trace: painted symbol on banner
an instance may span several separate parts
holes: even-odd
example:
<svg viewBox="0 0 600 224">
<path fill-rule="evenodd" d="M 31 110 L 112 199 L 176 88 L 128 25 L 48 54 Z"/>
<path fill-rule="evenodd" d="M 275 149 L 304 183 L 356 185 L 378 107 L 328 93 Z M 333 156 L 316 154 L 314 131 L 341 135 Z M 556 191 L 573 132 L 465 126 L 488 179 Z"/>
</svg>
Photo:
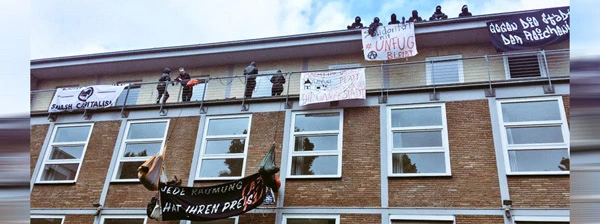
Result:
<svg viewBox="0 0 600 224">
<path fill-rule="evenodd" d="M 377 53 L 374 51 L 372 51 L 368 53 L 367 57 L 370 59 L 376 59 L 377 57 Z"/>
<path fill-rule="evenodd" d="M 85 101 L 91 97 L 94 92 L 94 89 L 92 87 L 88 87 L 84 89 L 79 93 L 78 98 L 81 101 Z"/>
</svg>

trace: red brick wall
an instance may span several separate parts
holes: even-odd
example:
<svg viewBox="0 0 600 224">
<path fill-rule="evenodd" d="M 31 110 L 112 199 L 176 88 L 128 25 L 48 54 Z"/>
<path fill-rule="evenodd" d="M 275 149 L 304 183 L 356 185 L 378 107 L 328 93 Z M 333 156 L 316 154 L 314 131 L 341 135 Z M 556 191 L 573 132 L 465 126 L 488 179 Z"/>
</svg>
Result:
<svg viewBox="0 0 600 224">
<path fill-rule="evenodd" d="M 31 193 L 31 208 L 92 208 L 92 203 L 99 201 L 100 196 L 107 173 L 121 122 L 119 121 L 110 121 L 106 122 L 95 122 L 92 132 L 79 173 L 77 182 L 74 184 L 36 184 Z"/>
<path fill-rule="evenodd" d="M 65 217 L 64 224 L 89 224 L 94 222 L 94 216 L 92 215 L 66 215 Z"/>
<path fill-rule="evenodd" d="M 261 213 L 256 214 L 252 213 L 253 214 L 245 213 L 247 214 L 240 215 L 238 219 L 238 224 L 272 224 L 276 223 L 275 218 L 276 220 L 276 215 L 273 213 L 269 213 L 259 214 Z"/>
<path fill-rule="evenodd" d="M 344 109 L 342 165 L 342 177 L 338 179 L 286 179 L 286 195 L 285 206 L 380 206 L 380 171 L 379 164 L 380 156 L 379 107 L 364 107 L 362 108 L 348 108 Z"/>
<path fill-rule="evenodd" d="M 567 120 L 567 122 L 570 128 L 570 99 L 569 95 L 563 95 L 562 97 L 564 106 L 565 108 L 565 113 Z"/>
<path fill-rule="evenodd" d="M 488 215 L 484 216 L 464 215 L 458 215 L 454 218 L 456 219 L 456 224 L 479 224 L 483 223 L 490 224 L 496 223 L 499 224 L 503 224 L 504 220 L 503 216 L 490 216 Z"/>
<path fill-rule="evenodd" d="M 187 183 L 189 175 L 198 130 L 198 126 L 200 117 L 183 117 L 171 119 L 169 127 L 170 138 L 168 137 L 167 147 L 165 157 L 165 163 L 168 177 L 171 181 L 176 175 L 179 179 L 183 179 L 183 185 Z M 145 208 L 147 204 L 156 193 L 149 191 L 141 185 L 138 181 L 137 183 L 111 183 L 108 190 L 105 207 Z"/>
<path fill-rule="evenodd" d="M 39 157 L 45 138 L 48 133 L 48 131 L 49 125 L 45 124 L 47 125 L 32 125 L 30 130 L 30 177 L 32 175 Z M 31 177 L 34 178 L 36 177 Z"/>
<path fill-rule="evenodd" d="M 525 208 L 529 207 L 542 208 L 569 208 L 570 204 L 570 179 L 568 175 L 552 176 L 509 176 L 508 179 L 509 191 L 510 197 L 513 202 L 513 208 Z"/>
<path fill-rule="evenodd" d="M 450 153 L 451 177 L 435 177 L 389 178 L 389 207 L 501 207 L 500 193 L 489 109 L 487 100 L 468 101 L 450 102 L 446 103 L 446 112 Z"/>
<path fill-rule="evenodd" d="M 381 215 L 367 214 L 342 214 L 340 217 L 340 224 L 354 224 L 358 223 L 363 224 L 381 224 Z"/>
</svg>

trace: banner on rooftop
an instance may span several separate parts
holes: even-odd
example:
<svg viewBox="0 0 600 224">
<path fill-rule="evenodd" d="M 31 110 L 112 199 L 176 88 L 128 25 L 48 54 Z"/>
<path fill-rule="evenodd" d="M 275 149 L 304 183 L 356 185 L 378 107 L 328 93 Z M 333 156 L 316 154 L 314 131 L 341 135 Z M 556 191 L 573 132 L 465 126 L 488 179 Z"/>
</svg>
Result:
<svg viewBox="0 0 600 224">
<path fill-rule="evenodd" d="M 354 99 L 366 99 L 366 89 L 365 68 L 356 68 L 354 69 L 349 69 L 329 71 L 319 72 L 309 72 L 301 73 L 300 92 L 300 105 L 302 106 L 310 104 L 327 102 Z"/>
<path fill-rule="evenodd" d="M 49 113 L 55 112 L 70 111 L 82 109 L 97 109 L 111 107 L 115 105 L 117 99 L 127 85 L 120 86 L 108 85 L 96 85 L 77 88 L 58 88 L 53 98 L 48 111 Z"/>
<path fill-rule="evenodd" d="M 532 48 L 536 49 L 544 46 L 561 42 L 569 39 L 570 27 L 570 7 L 559 7 L 557 8 L 545 9 L 523 14 L 516 15 L 488 22 L 487 25 L 491 41 L 498 51 L 503 52 L 528 49 Z"/>
<path fill-rule="evenodd" d="M 418 54 L 416 45 L 414 29 L 414 22 L 409 22 L 407 23 L 382 26 L 378 26 L 374 36 L 369 35 L 368 29 L 362 29 L 362 41 L 364 57 L 366 61 L 378 61 L 400 59 L 414 56 Z"/>
<path fill-rule="evenodd" d="M 201 187 L 193 187 L 171 186 L 160 183 L 160 197 L 163 221 L 172 220 L 181 220 L 206 221 L 220 219 L 243 214 L 257 207 L 262 204 L 265 198 L 267 188 L 259 172 L 241 179 L 215 186 Z"/>
</svg>

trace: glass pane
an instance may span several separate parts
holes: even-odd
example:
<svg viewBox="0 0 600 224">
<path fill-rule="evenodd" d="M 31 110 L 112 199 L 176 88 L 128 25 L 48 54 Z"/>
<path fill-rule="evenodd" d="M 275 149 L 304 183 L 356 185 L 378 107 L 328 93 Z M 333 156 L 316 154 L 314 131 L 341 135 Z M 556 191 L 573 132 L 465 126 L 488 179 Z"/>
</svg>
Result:
<svg viewBox="0 0 600 224">
<path fill-rule="evenodd" d="M 332 113 L 324 113 L 304 114 L 300 114 L 295 116 L 295 126 L 294 131 L 298 132 L 305 131 L 314 131 L 335 130 L 339 130 L 339 124 L 340 120 L 339 117 L 339 113 L 336 112 Z"/>
<path fill-rule="evenodd" d="M 561 126 L 552 126 L 550 127 L 528 127 L 508 128 L 506 129 L 508 142 L 510 144 L 522 144 L 545 143 L 564 143 Z"/>
<path fill-rule="evenodd" d="M 445 158 L 444 153 L 393 153 L 393 173 L 445 173 Z"/>
<path fill-rule="evenodd" d="M 292 163 L 292 175 L 333 175 L 337 174 L 338 166 L 338 156 L 294 156 Z"/>
<path fill-rule="evenodd" d="M 244 151 L 245 142 L 245 138 L 240 138 L 242 139 L 222 140 L 209 140 L 207 141 L 206 150 L 205 154 L 218 154 L 239 153 L 243 153 Z"/>
<path fill-rule="evenodd" d="M 108 219 L 104 219 L 104 224 L 144 224 L 144 220 L 143 218 L 137 219 L 124 219 L 112 218 Z"/>
<path fill-rule="evenodd" d="M 117 99 L 116 104 L 116 106 L 122 106 L 126 96 L 127 96 L 126 106 L 127 105 L 136 105 L 138 98 L 140 90 L 140 88 L 133 88 L 129 89 L 129 93 L 127 93 L 128 89 L 126 87 Z"/>
<path fill-rule="evenodd" d="M 422 108 L 400 109 L 395 109 L 391 111 L 392 127 L 404 127 L 427 126 L 442 125 L 441 107 L 433 107 L 429 108 Z"/>
<path fill-rule="evenodd" d="M 550 150 L 519 150 L 509 151 L 509 155 L 511 170 L 515 172 L 540 171 L 566 171 L 570 170 L 570 162 L 568 154 L 567 149 L 554 149 Z"/>
<path fill-rule="evenodd" d="M 247 134 L 247 130 L 249 122 L 249 118 L 245 117 L 243 118 L 239 118 L 217 119 L 211 119 L 209 122 L 208 131 L 208 135 L 212 136 L 217 135 L 236 135 Z"/>
<path fill-rule="evenodd" d="M 444 221 L 426 220 L 393 220 L 391 224 L 452 224 L 455 222 L 451 221 Z"/>
<path fill-rule="evenodd" d="M 335 219 L 331 219 L 315 218 L 314 219 L 308 218 L 287 218 L 286 223 L 289 224 L 335 224 Z"/>
<path fill-rule="evenodd" d="M 54 140 L 54 142 L 66 142 L 83 141 L 87 141 L 87 140 L 91 126 L 87 126 L 69 127 L 59 127 L 57 130 Z"/>
<path fill-rule="evenodd" d="M 30 220 L 30 224 L 62 224 L 62 219 L 58 218 L 31 218 Z"/>
<path fill-rule="evenodd" d="M 295 144 L 294 151 L 312 151 L 333 150 L 337 150 L 338 140 L 338 135 L 334 136 L 297 136 L 295 139 Z"/>
<path fill-rule="evenodd" d="M 117 179 L 138 179 L 138 167 L 139 167 L 146 161 L 137 161 L 133 162 L 121 162 L 117 171 Z"/>
<path fill-rule="evenodd" d="M 233 218 L 226 218 L 228 219 L 223 219 L 208 221 L 201 221 L 203 222 L 197 221 L 191 221 L 191 224 L 235 224 L 235 219 Z"/>
<path fill-rule="evenodd" d="M 152 156 L 156 154 L 160 151 L 161 145 L 161 143 L 127 143 L 124 152 L 123 157 L 145 157 Z"/>
<path fill-rule="evenodd" d="M 129 132 L 127 138 L 128 139 L 134 139 L 155 138 L 163 138 L 165 133 L 166 125 L 167 127 L 167 122 L 153 122 L 151 123 L 135 123 L 130 125 Z"/>
<path fill-rule="evenodd" d="M 193 89 L 191 101 L 202 101 L 204 92 L 205 92 L 205 83 L 200 83 L 193 86 Z M 206 88 L 208 88 L 207 86 Z"/>
<path fill-rule="evenodd" d="M 237 176 L 241 176 L 243 165 L 244 158 L 232 158 L 230 159 L 214 159 L 209 160 L 207 159 L 202 161 L 202 164 L 200 170 L 200 177 L 224 177 Z"/>
<path fill-rule="evenodd" d="M 553 100 L 551 101 L 523 102 L 511 103 L 502 103 L 502 110 L 503 118 L 504 122 L 513 122 L 536 121 L 561 120 L 560 113 L 558 105 L 558 101 Z"/>
<path fill-rule="evenodd" d="M 77 163 L 75 164 L 51 164 L 45 165 L 41 179 L 42 181 L 74 180 L 77 173 L 77 171 L 79 164 Z"/>
<path fill-rule="evenodd" d="M 424 131 L 422 132 L 405 132 L 393 133 L 393 148 L 419 147 L 442 147 L 442 138 L 441 131 Z"/>
<path fill-rule="evenodd" d="M 433 68 L 431 71 L 432 76 L 431 78 L 432 83 L 438 84 L 445 83 L 457 83 L 460 81 L 459 76 L 459 72 L 458 63 L 462 63 L 462 61 L 454 60 L 456 61 L 451 61 L 433 62 Z"/>
<path fill-rule="evenodd" d="M 62 159 L 80 159 L 82 155 L 83 151 L 83 146 L 54 146 L 53 145 L 52 150 L 50 157 L 51 160 Z"/>
</svg>

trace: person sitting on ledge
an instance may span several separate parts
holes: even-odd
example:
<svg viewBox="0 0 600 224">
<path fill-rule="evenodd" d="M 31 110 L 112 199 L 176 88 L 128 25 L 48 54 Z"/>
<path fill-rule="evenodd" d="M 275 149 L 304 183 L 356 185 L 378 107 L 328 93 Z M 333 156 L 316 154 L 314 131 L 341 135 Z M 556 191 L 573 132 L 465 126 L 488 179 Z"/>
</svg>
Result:
<svg viewBox="0 0 600 224">
<path fill-rule="evenodd" d="M 449 17 L 441 11 L 441 7 L 439 4 L 436 8 L 436 10 L 430 18 L 430 21 L 446 19 Z"/>
<path fill-rule="evenodd" d="M 358 29 L 363 28 L 363 24 L 361 22 L 361 18 L 358 16 L 355 17 L 355 22 L 348 26 L 347 25 L 347 29 Z"/>
</svg>

